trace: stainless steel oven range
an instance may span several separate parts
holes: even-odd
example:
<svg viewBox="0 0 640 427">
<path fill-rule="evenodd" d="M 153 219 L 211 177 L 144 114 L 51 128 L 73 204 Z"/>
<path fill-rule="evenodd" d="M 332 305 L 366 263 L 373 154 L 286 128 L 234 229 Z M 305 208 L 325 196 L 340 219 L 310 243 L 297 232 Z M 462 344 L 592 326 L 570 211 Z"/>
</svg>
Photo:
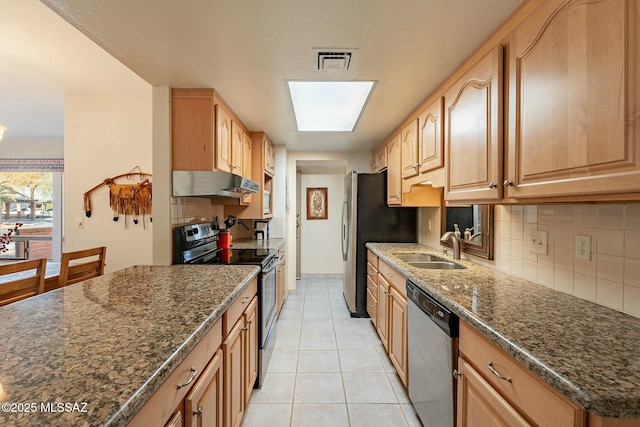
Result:
<svg viewBox="0 0 640 427">
<path fill-rule="evenodd" d="M 173 232 L 174 254 L 173 264 L 234 264 L 257 265 L 261 268 L 258 280 L 258 301 L 259 305 L 258 314 L 260 324 L 258 337 L 259 343 L 258 378 L 255 386 L 259 389 L 262 385 L 275 343 L 276 299 L 277 267 L 279 259 L 276 250 L 270 249 L 229 249 L 221 250 L 217 249 L 218 231 L 213 223 L 204 223 L 175 227 Z"/>
</svg>

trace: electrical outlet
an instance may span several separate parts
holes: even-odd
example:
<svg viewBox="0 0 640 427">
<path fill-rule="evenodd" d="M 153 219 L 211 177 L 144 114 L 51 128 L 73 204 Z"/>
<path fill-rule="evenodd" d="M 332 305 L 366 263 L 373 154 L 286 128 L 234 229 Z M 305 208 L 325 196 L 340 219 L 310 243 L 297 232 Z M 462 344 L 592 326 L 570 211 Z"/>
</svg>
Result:
<svg viewBox="0 0 640 427">
<path fill-rule="evenodd" d="M 528 249 L 530 253 L 535 253 L 545 255 L 547 255 L 547 231 L 534 230 L 530 230 L 528 237 Z"/>
<path fill-rule="evenodd" d="M 76 219 L 76 228 L 79 229 L 83 229 L 84 227 L 84 218 L 80 217 Z"/>
<path fill-rule="evenodd" d="M 428 231 L 432 231 L 432 221 L 430 220 L 428 220 Z"/>
<path fill-rule="evenodd" d="M 575 254 L 576 259 L 581 259 L 589 261 L 591 260 L 591 236 L 580 235 L 576 235 Z"/>
</svg>

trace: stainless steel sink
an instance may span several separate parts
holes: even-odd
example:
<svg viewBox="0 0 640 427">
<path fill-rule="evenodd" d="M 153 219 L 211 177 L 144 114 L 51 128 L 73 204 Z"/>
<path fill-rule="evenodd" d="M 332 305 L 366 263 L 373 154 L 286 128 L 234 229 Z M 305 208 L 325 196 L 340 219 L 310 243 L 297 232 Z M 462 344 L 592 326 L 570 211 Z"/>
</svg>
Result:
<svg viewBox="0 0 640 427">
<path fill-rule="evenodd" d="M 450 261 L 446 259 L 432 254 L 416 253 L 394 253 L 393 255 L 399 259 L 414 267 L 429 269 L 465 269 L 465 266 Z"/>
<path fill-rule="evenodd" d="M 434 255 L 421 253 L 396 253 L 392 254 L 403 261 L 408 263 L 415 262 L 421 263 L 426 262 L 447 262 L 446 260 L 440 257 Z"/>
<path fill-rule="evenodd" d="M 456 263 L 445 261 L 434 261 L 432 262 L 406 262 L 411 266 L 419 268 L 430 269 L 444 269 L 448 270 L 459 269 L 465 269 L 466 267 L 462 265 Z"/>
</svg>

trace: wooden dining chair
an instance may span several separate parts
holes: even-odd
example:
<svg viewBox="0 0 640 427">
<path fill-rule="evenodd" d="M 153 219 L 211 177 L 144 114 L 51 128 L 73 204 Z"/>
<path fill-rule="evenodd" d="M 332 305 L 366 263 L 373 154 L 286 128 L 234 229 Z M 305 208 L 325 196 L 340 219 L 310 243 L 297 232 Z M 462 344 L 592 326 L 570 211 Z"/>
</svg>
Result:
<svg viewBox="0 0 640 427">
<path fill-rule="evenodd" d="M 106 247 L 98 247 L 71 252 L 62 253 L 58 285 L 62 287 L 95 277 L 103 275 L 104 271 L 106 251 Z"/>
<path fill-rule="evenodd" d="M 36 259 L 0 265 L 0 278 L 12 274 L 16 275 L 15 280 L 12 276 L 10 281 L 0 283 L 0 306 L 24 299 L 44 292 L 44 285 L 46 266 L 46 259 Z M 29 274 L 28 270 L 33 270 L 35 274 Z"/>
</svg>

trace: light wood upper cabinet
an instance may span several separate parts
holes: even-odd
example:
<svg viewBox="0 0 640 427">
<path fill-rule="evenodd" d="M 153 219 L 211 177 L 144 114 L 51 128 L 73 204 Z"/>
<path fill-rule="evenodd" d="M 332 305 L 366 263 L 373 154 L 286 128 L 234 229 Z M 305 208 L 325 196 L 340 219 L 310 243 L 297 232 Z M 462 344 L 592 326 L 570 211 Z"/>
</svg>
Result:
<svg viewBox="0 0 640 427">
<path fill-rule="evenodd" d="M 402 135 L 400 133 L 387 143 L 387 159 L 388 163 L 387 170 L 387 205 L 401 205 L 402 201 L 402 185 L 401 162 L 401 147 Z"/>
<path fill-rule="evenodd" d="M 243 157 L 244 141 L 244 133 L 243 129 L 238 126 L 235 121 L 232 121 L 231 126 L 232 131 L 231 134 L 232 138 L 231 151 L 230 157 L 231 161 L 229 164 L 232 173 L 243 176 L 243 169 L 244 161 Z"/>
<path fill-rule="evenodd" d="M 251 179 L 252 173 L 251 165 L 252 159 L 251 151 L 252 142 L 248 132 L 215 90 L 211 89 L 172 89 L 172 170 L 211 171 L 216 170 L 230 172 Z"/>
<path fill-rule="evenodd" d="M 387 147 L 385 143 L 379 147 L 373 152 L 372 161 L 372 169 L 374 173 L 379 173 L 387 169 Z"/>
<path fill-rule="evenodd" d="M 264 171 L 272 176 L 276 175 L 275 174 L 275 149 L 273 144 L 268 138 L 264 138 Z"/>
<path fill-rule="evenodd" d="M 404 128 L 401 133 L 401 143 L 402 151 L 401 156 L 402 174 L 402 178 L 408 178 L 417 175 L 419 171 L 418 152 L 418 120 L 416 119 Z"/>
<path fill-rule="evenodd" d="M 443 123 L 443 109 L 444 97 L 438 97 L 438 99 L 425 108 L 418 118 L 418 156 L 419 172 L 424 173 L 444 166 L 444 146 L 443 131 L 442 127 Z"/>
<path fill-rule="evenodd" d="M 215 152 L 214 140 L 215 136 L 215 106 L 213 90 L 205 91 L 173 90 L 171 103 L 172 125 L 172 170 L 179 170 L 208 171 L 216 169 L 214 160 Z"/>
<path fill-rule="evenodd" d="M 639 42 L 640 38 L 638 2 L 633 0 L 572 1 L 550 0 L 537 9 L 515 29 L 510 38 L 508 51 L 509 65 L 508 167 L 506 177 L 507 197 L 514 198 L 620 193 L 640 190 L 640 151 L 637 144 L 640 131 L 640 70 L 637 65 L 640 58 Z"/>
<path fill-rule="evenodd" d="M 232 161 L 231 157 L 232 147 L 232 120 L 230 114 L 220 104 L 216 104 L 216 150 L 215 161 L 216 169 L 221 171 L 232 172 Z"/>
<path fill-rule="evenodd" d="M 502 121 L 503 50 L 501 44 L 483 57 L 446 91 L 445 126 L 446 173 L 445 200 L 451 201 L 462 200 L 498 200 L 502 198 Z"/>
</svg>

